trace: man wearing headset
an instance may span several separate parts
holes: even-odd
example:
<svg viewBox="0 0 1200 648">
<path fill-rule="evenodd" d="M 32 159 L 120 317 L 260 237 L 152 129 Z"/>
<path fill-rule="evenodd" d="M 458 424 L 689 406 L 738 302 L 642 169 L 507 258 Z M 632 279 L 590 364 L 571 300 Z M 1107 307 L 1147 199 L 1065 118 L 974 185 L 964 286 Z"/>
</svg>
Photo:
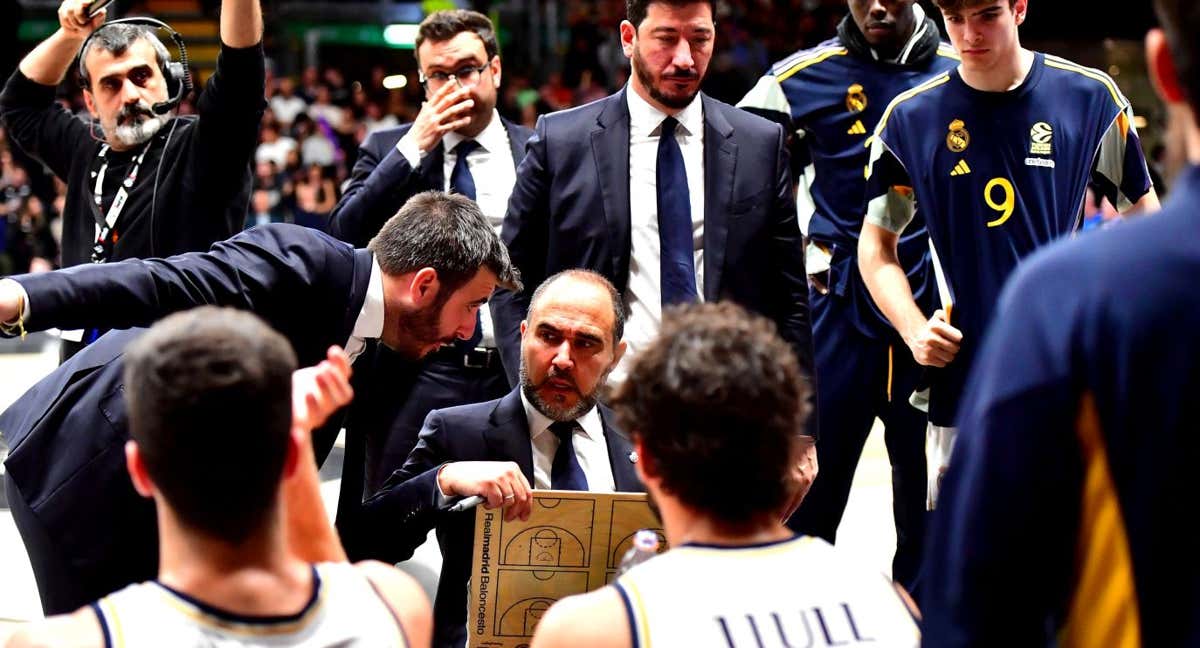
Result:
<svg viewBox="0 0 1200 648">
<path fill-rule="evenodd" d="M 68 186 L 63 218 L 62 262 L 64 266 L 141 257 L 161 257 L 203 249 L 242 230 L 251 192 L 250 164 L 256 145 L 258 125 L 264 108 L 265 64 L 261 45 L 262 19 L 259 0 L 222 0 L 220 19 L 221 50 L 215 72 L 197 101 L 197 116 L 176 117 L 174 109 L 189 87 L 185 62 L 174 64 L 152 26 L 117 22 L 104 26 L 106 10 L 91 11 L 104 0 L 65 0 L 58 10 L 60 28 L 23 59 L 0 95 L 0 119 L 14 141 L 52 170 Z M 55 102 L 55 88 L 63 80 L 77 55 L 91 124 L 78 120 Z M 64 359 L 96 336 L 96 331 L 64 333 Z"/>
</svg>

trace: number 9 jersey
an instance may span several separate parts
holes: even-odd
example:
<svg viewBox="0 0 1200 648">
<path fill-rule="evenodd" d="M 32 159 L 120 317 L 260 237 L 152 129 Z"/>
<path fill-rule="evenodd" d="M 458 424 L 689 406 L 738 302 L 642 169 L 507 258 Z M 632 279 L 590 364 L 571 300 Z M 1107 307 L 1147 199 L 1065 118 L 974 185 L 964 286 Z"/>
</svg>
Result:
<svg viewBox="0 0 1200 648">
<path fill-rule="evenodd" d="M 900 234 L 919 208 L 928 230 L 943 301 L 954 325 L 964 333 L 960 351 L 950 366 L 930 373 L 930 423 L 953 427 L 959 399 L 973 356 L 987 326 L 1005 280 L 1026 254 L 1079 228 L 1088 184 L 1123 212 L 1151 190 L 1151 180 L 1132 119 L 1132 107 L 1107 74 L 1038 52 L 1024 82 L 1008 92 L 987 92 L 968 87 L 955 68 L 895 98 L 885 112 L 870 142 L 865 222 Z"/>
</svg>

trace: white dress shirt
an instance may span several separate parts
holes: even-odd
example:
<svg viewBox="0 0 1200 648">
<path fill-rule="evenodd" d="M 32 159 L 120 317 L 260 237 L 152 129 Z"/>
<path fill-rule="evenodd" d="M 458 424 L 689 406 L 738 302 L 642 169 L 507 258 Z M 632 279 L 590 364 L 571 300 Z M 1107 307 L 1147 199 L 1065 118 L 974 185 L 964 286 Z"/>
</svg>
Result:
<svg viewBox="0 0 1200 648">
<path fill-rule="evenodd" d="M 628 350 L 610 378 L 611 384 L 619 384 L 626 376 L 631 359 L 655 337 L 661 325 L 661 260 L 658 222 L 656 177 L 660 127 L 667 115 L 649 104 L 631 87 L 627 87 L 626 94 L 630 115 L 630 156 L 629 163 L 631 231 L 631 248 L 628 284 L 625 295 L 628 311 L 624 337 Z M 704 222 L 705 189 L 704 180 L 704 124 L 702 102 L 698 95 L 689 105 L 674 116 L 679 123 L 675 135 L 683 157 L 690 199 L 697 292 L 703 296 Z"/>
<path fill-rule="evenodd" d="M 511 193 L 516 181 L 516 168 L 507 131 L 498 113 L 494 109 L 491 121 L 475 139 L 479 146 L 467 156 L 467 161 L 476 189 L 476 201 L 485 216 L 499 235 Z M 455 149 L 466 138 L 457 132 L 451 132 L 443 136 L 443 191 L 449 191 L 452 175 L 458 156 Z M 414 139 L 406 134 L 395 146 L 414 169 L 418 166 L 426 153 L 419 151 Z M 483 333 L 482 347 L 496 347 L 494 329 L 487 303 L 480 308 Z"/>
<path fill-rule="evenodd" d="M 357 318 L 350 337 L 346 343 L 344 349 L 351 364 L 364 351 L 367 339 L 376 339 L 381 337 L 384 325 L 384 293 L 381 269 L 376 259 L 373 258 L 367 291 L 363 306 Z"/>
<path fill-rule="evenodd" d="M 572 441 L 575 454 L 587 480 L 589 492 L 615 492 L 615 484 L 603 425 L 597 408 L 593 407 L 576 420 L 576 426 Z M 551 489 L 551 474 L 554 457 L 560 444 L 559 438 L 548 428 L 555 422 L 537 410 L 529 401 L 522 390 L 520 394 L 528 423 L 532 446 L 534 478 L 533 488 L 541 490 Z"/>
</svg>

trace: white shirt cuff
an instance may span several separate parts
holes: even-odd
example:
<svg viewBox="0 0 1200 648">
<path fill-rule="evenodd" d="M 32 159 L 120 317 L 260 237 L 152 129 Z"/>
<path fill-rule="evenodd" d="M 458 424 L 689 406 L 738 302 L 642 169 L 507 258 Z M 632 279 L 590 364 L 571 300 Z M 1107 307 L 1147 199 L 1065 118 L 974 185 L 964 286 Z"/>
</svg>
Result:
<svg viewBox="0 0 1200 648">
<path fill-rule="evenodd" d="M 395 147 L 398 152 L 407 160 L 411 167 L 417 168 L 425 155 L 419 149 L 413 138 L 406 134 L 397 143 Z"/>
</svg>

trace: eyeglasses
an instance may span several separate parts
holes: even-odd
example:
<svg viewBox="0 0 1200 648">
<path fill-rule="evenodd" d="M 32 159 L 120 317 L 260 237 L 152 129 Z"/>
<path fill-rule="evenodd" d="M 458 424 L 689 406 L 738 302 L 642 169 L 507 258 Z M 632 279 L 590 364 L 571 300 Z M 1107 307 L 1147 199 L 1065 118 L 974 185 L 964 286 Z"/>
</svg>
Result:
<svg viewBox="0 0 1200 648">
<path fill-rule="evenodd" d="M 423 72 L 419 72 L 419 81 L 430 90 L 435 90 L 441 87 L 453 79 L 457 79 L 462 85 L 473 85 L 478 82 L 483 72 L 489 68 L 489 64 L 485 64 L 477 67 L 468 65 L 449 73 L 439 71 L 433 72 L 426 76 Z"/>
</svg>

